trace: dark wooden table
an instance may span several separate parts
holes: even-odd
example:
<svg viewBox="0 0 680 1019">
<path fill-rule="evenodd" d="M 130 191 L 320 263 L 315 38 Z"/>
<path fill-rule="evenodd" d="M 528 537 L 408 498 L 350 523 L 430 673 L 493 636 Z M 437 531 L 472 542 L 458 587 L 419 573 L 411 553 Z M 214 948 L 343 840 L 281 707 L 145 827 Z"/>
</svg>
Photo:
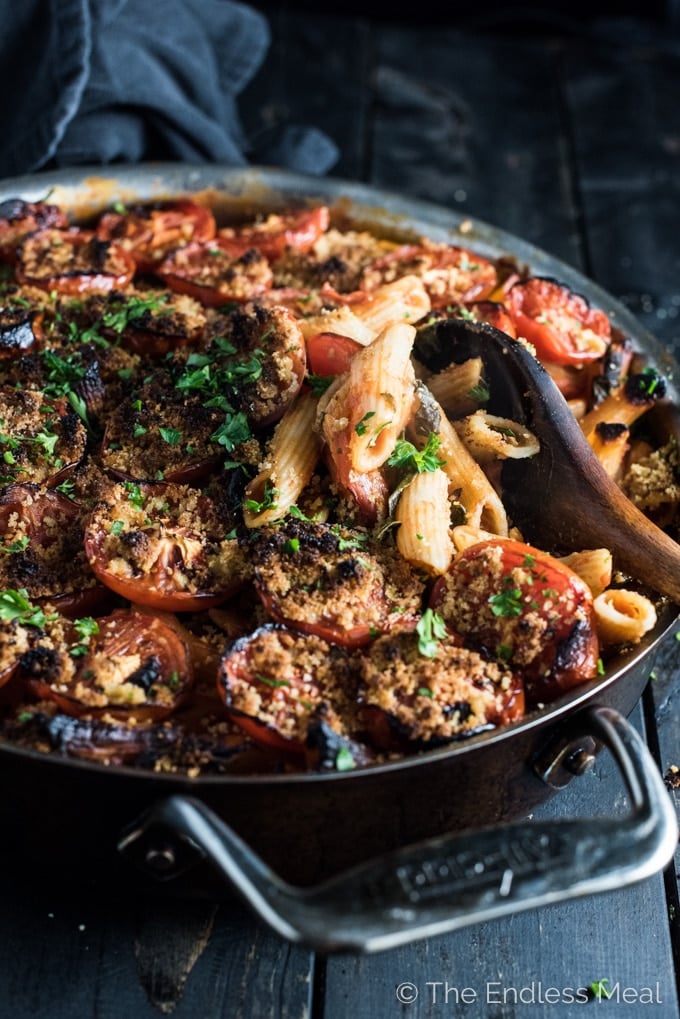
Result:
<svg viewBox="0 0 680 1019">
<path fill-rule="evenodd" d="M 678 354 L 680 347 L 680 38 L 659 22 L 622 20 L 573 24 L 562 17 L 522 27 L 498 13 L 457 28 L 442 20 L 421 26 L 387 21 L 277 10 L 268 10 L 274 41 L 266 64 L 242 100 L 243 125 L 252 136 L 277 124 L 304 123 L 323 128 L 342 152 L 333 174 L 442 203 L 516 233 L 584 271 L 631 307 L 642 322 Z M 164 899 L 153 894 L 109 899 L 77 887 L 64 888 L 45 848 L 44 869 L 27 877 L 5 872 L 0 883 L 0 1019 L 147 1019 L 168 1014 L 180 1019 L 367 1019 L 463 1017 L 568 1019 L 594 1013 L 612 1017 L 671 1019 L 679 1015 L 677 977 L 680 970 L 680 913 L 675 868 L 626 890 L 531 912 L 370 957 L 319 957 L 281 941 L 238 905 Z M 680 759 L 680 645 L 673 635 L 665 642 L 634 719 L 664 774 Z M 620 810 L 626 796 L 609 755 L 601 755 L 593 772 L 575 781 L 540 811 L 545 816 L 587 816 Z M 619 988 L 618 1000 L 569 1003 L 569 993 L 602 979 Z M 546 988 L 560 989 L 558 1002 L 546 1001 Z"/>
</svg>

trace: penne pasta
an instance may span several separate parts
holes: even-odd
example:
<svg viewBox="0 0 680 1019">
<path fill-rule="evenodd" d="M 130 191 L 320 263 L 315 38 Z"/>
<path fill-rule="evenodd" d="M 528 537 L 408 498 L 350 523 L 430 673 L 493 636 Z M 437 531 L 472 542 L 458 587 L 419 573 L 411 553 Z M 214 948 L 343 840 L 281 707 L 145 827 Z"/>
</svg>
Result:
<svg viewBox="0 0 680 1019">
<path fill-rule="evenodd" d="M 439 467 L 436 471 L 416 474 L 400 496 L 394 517 L 400 524 L 396 537 L 397 546 L 402 556 L 414 565 L 436 575 L 446 572 L 452 560 L 454 548 L 450 533 L 451 507 L 448 494 L 449 484 L 447 477 Z"/>
<path fill-rule="evenodd" d="M 459 364 L 452 363 L 426 380 L 431 393 L 450 417 L 457 418 L 473 413 L 483 401 L 485 386 L 483 378 L 483 363 L 481 357 L 469 359 Z"/>
<path fill-rule="evenodd" d="M 445 462 L 442 468 L 449 480 L 449 491 L 464 508 L 467 524 L 484 527 L 494 535 L 507 536 L 508 532 L 507 516 L 501 500 L 480 466 L 475 460 L 458 435 L 454 427 L 442 412 L 437 434 L 440 442 L 439 455 Z"/>
<path fill-rule="evenodd" d="M 243 507 L 244 522 L 248 528 L 255 528 L 282 518 L 297 500 L 311 479 L 317 464 L 321 449 L 321 439 L 314 427 L 317 409 L 317 398 L 310 392 L 305 392 L 290 406 L 277 425 L 268 452 L 268 456 L 259 473 L 247 486 Z"/>
<path fill-rule="evenodd" d="M 629 449 L 629 430 L 626 424 L 620 423 L 605 424 L 600 422 L 589 435 L 589 443 L 591 447 L 609 476 L 617 480 L 620 475 L 626 455 Z"/>
<path fill-rule="evenodd" d="M 376 336 L 388 325 L 395 322 L 404 322 L 412 324 L 419 321 L 427 315 L 431 309 L 430 299 L 420 278 L 413 275 L 408 275 L 378 287 L 364 301 L 355 303 L 352 308 L 354 315 Z"/>
<path fill-rule="evenodd" d="M 415 374 L 410 359 L 416 329 L 404 323 L 394 323 L 386 328 L 375 341 L 354 356 L 346 377 L 326 405 L 322 429 L 332 457 L 348 459 L 351 470 L 367 474 L 383 465 L 393 450 L 397 439 L 404 429 L 411 415 L 414 401 Z"/>
<path fill-rule="evenodd" d="M 465 445 L 478 463 L 484 464 L 501 459 L 516 459 L 534 456 L 540 449 L 539 440 L 519 422 L 489 414 L 483 410 L 479 410 L 455 423 L 455 428 Z"/>
<path fill-rule="evenodd" d="M 472 546 L 481 542 L 498 539 L 498 535 L 474 525 L 464 524 L 452 527 L 451 536 L 453 541 L 456 554 L 461 552 Z"/>
<path fill-rule="evenodd" d="M 601 641 L 606 645 L 638 642 L 643 635 L 654 627 L 657 617 L 655 607 L 648 598 L 636 592 L 625 589 L 610 588 L 596 597 L 593 604 L 598 635 Z"/>
<path fill-rule="evenodd" d="M 320 333 L 330 333 L 348 337 L 365 346 L 369 344 L 375 337 L 375 331 L 362 321 L 349 306 L 344 305 L 337 308 L 325 310 L 315 315 L 300 319 L 299 324 L 305 340 Z"/>
<path fill-rule="evenodd" d="M 584 580 L 589 587 L 594 597 L 598 596 L 610 585 L 612 577 L 612 556 L 610 550 L 603 548 L 579 551 L 566 556 L 559 557 L 561 562 L 568 566 Z"/>
</svg>

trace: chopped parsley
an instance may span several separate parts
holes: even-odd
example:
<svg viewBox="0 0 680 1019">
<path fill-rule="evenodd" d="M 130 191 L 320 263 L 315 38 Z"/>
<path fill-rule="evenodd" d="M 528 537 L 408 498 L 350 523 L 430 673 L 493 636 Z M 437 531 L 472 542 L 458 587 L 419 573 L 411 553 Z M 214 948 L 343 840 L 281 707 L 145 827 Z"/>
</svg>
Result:
<svg viewBox="0 0 680 1019">
<path fill-rule="evenodd" d="M 338 749 L 335 759 L 335 769 L 340 772 L 351 770 L 356 767 L 356 763 L 352 754 L 349 748 L 343 746 Z"/>
<path fill-rule="evenodd" d="M 438 436 L 434 433 L 429 434 L 425 447 L 419 451 L 413 444 L 406 440 L 398 440 L 392 453 L 387 460 L 387 465 L 413 473 L 419 473 L 434 472 L 447 462 L 438 456 L 438 450 L 441 444 Z"/>
<path fill-rule="evenodd" d="M 127 494 L 127 498 L 130 503 L 138 509 L 141 510 L 144 505 L 145 498 L 139 483 L 136 483 L 127 481 L 123 483 Z"/>
<path fill-rule="evenodd" d="M 177 429 L 163 427 L 159 427 L 159 432 L 163 440 L 170 445 L 179 445 L 182 440 L 183 433 L 181 430 Z"/>
<path fill-rule="evenodd" d="M 257 514 L 276 507 L 276 499 L 278 496 L 278 490 L 274 488 L 268 479 L 265 483 L 262 502 L 252 499 L 245 500 L 244 507 L 249 511 Z"/>
<path fill-rule="evenodd" d="M 224 446 L 227 452 L 231 452 L 240 444 L 247 441 L 251 436 L 250 427 L 246 415 L 241 412 L 228 415 L 223 423 L 210 437 L 211 441 Z"/>
<path fill-rule="evenodd" d="M 120 335 L 128 326 L 147 316 L 152 312 L 158 311 L 164 315 L 171 314 L 171 309 L 162 308 L 168 299 L 168 294 L 163 293 L 147 297 L 130 297 L 120 308 L 106 310 L 102 316 L 102 324 Z"/>
<path fill-rule="evenodd" d="M 363 436 L 368 430 L 366 423 L 370 419 L 375 416 L 376 411 L 368 411 L 362 418 L 355 426 L 354 431 L 359 436 Z"/>
<path fill-rule="evenodd" d="M 427 608 L 416 626 L 416 632 L 418 636 L 418 651 L 423 657 L 434 658 L 437 652 L 439 642 L 447 635 L 445 620 L 437 613 L 430 608 Z"/>
<path fill-rule="evenodd" d="M 22 536 L 22 537 L 13 542 L 8 545 L 0 545 L 0 552 L 3 552 L 7 554 L 14 554 L 22 552 L 28 547 L 30 540 L 28 536 Z"/>
<path fill-rule="evenodd" d="M 507 585 L 502 591 L 489 597 L 488 602 L 494 616 L 502 618 L 510 618 L 519 616 L 522 612 L 521 590 Z"/>
<path fill-rule="evenodd" d="M 335 376 L 324 376 L 316 375 L 312 373 L 308 373 L 306 379 L 314 395 L 318 397 L 324 394 L 335 379 Z"/>
<path fill-rule="evenodd" d="M 255 680 L 273 688 L 290 687 L 291 685 L 290 681 L 282 679 L 274 679 L 260 674 L 256 674 Z"/>
<path fill-rule="evenodd" d="M 87 654 L 89 647 L 89 639 L 99 633 L 99 626 L 96 620 L 91 617 L 83 617 L 73 621 L 73 626 L 76 632 L 80 636 L 80 641 L 69 649 L 69 654 L 74 657 L 78 657 Z"/>
<path fill-rule="evenodd" d="M 482 404 L 488 402 L 490 395 L 490 390 L 486 381 L 482 377 L 474 386 L 469 389 L 468 394 L 471 398 Z"/>
<path fill-rule="evenodd" d="M 46 615 L 41 607 L 32 604 L 25 589 L 10 589 L 0 592 L 0 620 L 7 621 L 16 621 L 22 624 L 41 627 L 48 621 L 56 618 L 56 614 Z"/>
</svg>

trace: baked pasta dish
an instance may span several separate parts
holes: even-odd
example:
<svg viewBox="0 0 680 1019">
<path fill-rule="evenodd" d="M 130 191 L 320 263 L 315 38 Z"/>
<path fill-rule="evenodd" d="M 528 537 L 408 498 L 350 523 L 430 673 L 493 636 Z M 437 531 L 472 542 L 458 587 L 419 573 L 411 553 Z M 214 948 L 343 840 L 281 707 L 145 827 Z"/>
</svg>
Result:
<svg viewBox="0 0 680 1019">
<path fill-rule="evenodd" d="M 341 225 L 324 206 L 273 213 L 243 222 L 223 223 L 212 208 L 193 197 L 113 207 L 78 226 L 55 204 L 14 199 L 0 204 L 0 624 L 1 740 L 54 753 L 187 774 L 322 769 L 344 771 L 450 743 L 516 720 L 602 673 L 612 651 L 635 643 L 656 623 L 655 601 L 619 569 L 608 548 L 536 548 L 504 507 L 500 469 L 506 459 L 536 456 L 541 442 L 521 421 L 493 414 L 494 396 L 478 356 L 432 368 L 423 341 L 445 319 L 485 322 L 531 352 L 550 373 L 600 461 L 630 499 L 664 528 L 677 530 L 678 445 L 651 443 L 643 423 L 666 389 L 662 374 L 639 363 L 632 345 L 602 312 L 559 281 L 534 275 L 511 260 L 424 238 L 402 243 Z"/>
</svg>

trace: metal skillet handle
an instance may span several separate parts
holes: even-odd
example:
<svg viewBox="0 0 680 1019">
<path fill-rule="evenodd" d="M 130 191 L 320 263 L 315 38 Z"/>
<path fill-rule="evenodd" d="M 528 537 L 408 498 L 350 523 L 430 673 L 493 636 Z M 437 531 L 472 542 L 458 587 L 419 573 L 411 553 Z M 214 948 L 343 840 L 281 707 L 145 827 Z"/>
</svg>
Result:
<svg viewBox="0 0 680 1019">
<path fill-rule="evenodd" d="M 616 889 L 653 875 L 669 862 L 677 845 L 678 827 L 674 806 L 645 744 L 623 716 L 608 708 L 592 708 L 585 716 L 586 728 L 612 752 L 621 770 L 634 808 L 627 817 L 521 822 L 470 833 L 450 834 L 412 845 L 363 864 L 312 888 L 299 889 L 282 881 L 205 804 L 176 795 L 159 803 L 140 825 L 123 838 L 118 848 L 158 871 L 166 863 L 169 877 L 175 874 L 175 851 L 162 842 L 162 832 L 175 834 L 190 858 L 198 850 L 231 882 L 261 918 L 283 937 L 321 952 L 346 951 L 375 952 L 509 914 L 571 898 Z"/>
</svg>

